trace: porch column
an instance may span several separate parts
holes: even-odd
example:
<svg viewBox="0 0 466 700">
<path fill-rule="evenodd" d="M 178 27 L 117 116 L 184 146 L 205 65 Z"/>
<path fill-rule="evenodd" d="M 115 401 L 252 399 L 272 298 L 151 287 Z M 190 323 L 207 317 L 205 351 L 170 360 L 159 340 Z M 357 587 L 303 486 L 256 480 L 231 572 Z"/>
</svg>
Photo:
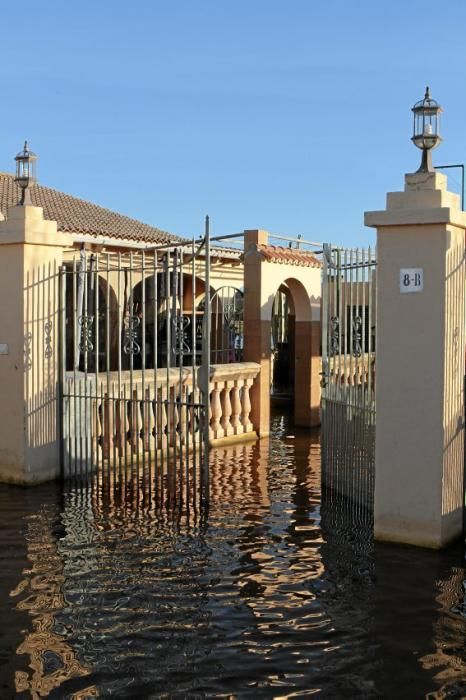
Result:
<svg viewBox="0 0 466 700">
<path fill-rule="evenodd" d="M 271 320 L 262 320 L 262 276 L 263 268 L 260 256 L 254 253 L 256 244 L 268 244 L 268 232 L 261 230 L 246 230 L 244 234 L 244 286 L 245 290 L 244 301 L 244 361 L 260 363 L 260 373 L 255 380 L 250 392 L 252 409 L 251 414 L 251 420 L 254 428 L 260 437 L 268 436 L 270 432 L 271 345 Z"/>
<path fill-rule="evenodd" d="M 295 368 L 294 391 L 295 396 L 294 403 L 294 421 L 297 426 L 308 427 L 316 427 L 320 425 L 320 399 L 321 395 L 320 380 L 321 363 L 320 350 L 320 340 L 321 326 L 320 321 L 295 321 Z"/>
<path fill-rule="evenodd" d="M 42 208 L 27 205 L 10 208 L 7 219 L 0 222 L 0 481 L 24 484 L 41 482 L 58 477 L 60 468 L 58 429 L 58 333 L 60 301 L 58 275 L 62 260 L 63 247 L 69 243 L 69 236 L 57 233 L 57 223 L 44 220 Z"/>
<path fill-rule="evenodd" d="M 377 228 L 377 350 L 375 520 L 375 535 L 377 539 L 435 548 L 443 547 L 460 534 L 462 527 L 464 458 L 463 453 L 463 378 L 465 370 L 465 242 L 466 214 L 460 210 L 459 197 L 446 189 L 446 177 L 439 173 L 416 173 L 405 176 L 404 192 L 388 193 L 386 210 L 366 213 L 365 224 Z"/>
</svg>

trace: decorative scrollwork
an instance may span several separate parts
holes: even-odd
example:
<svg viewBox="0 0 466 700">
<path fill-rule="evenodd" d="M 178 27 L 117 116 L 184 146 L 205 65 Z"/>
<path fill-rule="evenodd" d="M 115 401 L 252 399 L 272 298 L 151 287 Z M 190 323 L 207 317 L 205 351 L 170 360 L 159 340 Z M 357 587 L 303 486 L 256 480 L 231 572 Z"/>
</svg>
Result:
<svg viewBox="0 0 466 700">
<path fill-rule="evenodd" d="M 234 299 L 229 300 L 224 300 L 223 305 L 223 312 L 224 320 L 226 327 L 230 328 L 234 328 L 238 315 L 236 311 Z"/>
<path fill-rule="evenodd" d="M 32 368 L 32 360 L 31 356 L 32 352 L 32 338 L 33 340 L 32 332 L 27 332 L 24 337 L 24 364 L 26 369 L 28 370 Z"/>
<path fill-rule="evenodd" d="M 362 335 L 361 331 L 362 327 L 362 320 L 360 316 L 355 316 L 352 320 L 353 338 L 353 342 L 352 353 L 354 357 L 360 357 L 362 354 L 362 350 L 361 341 Z"/>
<path fill-rule="evenodd" d="M 330 356 L 334 356 L 339 354 L 340 330 L 340 324 L 339 317 L 333 316 L 330 320 Z"/>
<path fill-rule="evenodd" d="M 203 321 L 202 317 L 198 317 L 197 319 L 196 317 L 196 327 L 195 332 L 196 338 L 196 342 L 202 342 L 203 334 Z"/>
<path fill-rule="evenodd" d="M 47 359 L 51 358 L 53 354 L 53 344 L 52 340 L 53 323 L 51 320 L 47 320 L 44 325 L 45 345 L 45 349 L 44 354 Z"/>
<path fill-rule="evenodd" d="M 123 320 L 124 324 L 124 336 L 123 349 L 125 354 L 132 355 L 140 354 L 141 348 L 138 342 L 138 329 L 140 325 L 140 318 L 135 315 L 126 315 Z"/>
<path fill-rule="evenodd" d="M 92 341 L 93 331 L 94 315 L 82 315 L 78 320 L 79 324 L 81 328 L 79 350 L 84 353 L 92 352 L 94 346 Z"/>
<path fill-rule="evenodd" d="M 186 355 L 191 353 L 191 348 L 189 344 L 189 337 L 188 330 L 191 320 L 189 316 L 179 316 L 174 319 L 175 351 L 178 355 Z"/>
</svg>

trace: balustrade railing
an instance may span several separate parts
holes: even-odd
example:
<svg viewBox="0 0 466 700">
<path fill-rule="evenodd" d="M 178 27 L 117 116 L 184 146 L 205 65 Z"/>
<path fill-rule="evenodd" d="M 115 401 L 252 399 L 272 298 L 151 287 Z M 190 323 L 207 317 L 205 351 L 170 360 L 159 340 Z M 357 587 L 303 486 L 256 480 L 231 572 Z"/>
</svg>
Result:
<svg viewBox="0 0 466 700">
<path fill-rule="evenodd" d="M 337 357 L 335 362 L 328 372 L 328 381 L 337 386 L 342 387 L 346 386 L 359 387 L 369 387 L 375 392 L 375 354 L 365 353 L 358 357 Z"/>
<path fill-rule="evenodd" d="M 64 421 L 65 443 L 69 463 L 83 462 L 94 467 L 104 461 L 123 464 L 138 455 L 150 455 L 183 449 L 188 452 L 197 449 L 201 441 L 203 407 L 201 400 L 199 369 L 194 372 L 189 368 L 175 368 L 146 372 L 113 372 L 98 374 L 68 373 L 65 379 L 64 396 Z M 235 363 L 222 365 L 212 365 L 210 371 L 208 418 L 210 442 L 214 444 L 225 438 L 249 439 L 255 433 L 250 418 L 251 406 L 250 389 L 261 368 L 257 363 Z"/>
</svg>

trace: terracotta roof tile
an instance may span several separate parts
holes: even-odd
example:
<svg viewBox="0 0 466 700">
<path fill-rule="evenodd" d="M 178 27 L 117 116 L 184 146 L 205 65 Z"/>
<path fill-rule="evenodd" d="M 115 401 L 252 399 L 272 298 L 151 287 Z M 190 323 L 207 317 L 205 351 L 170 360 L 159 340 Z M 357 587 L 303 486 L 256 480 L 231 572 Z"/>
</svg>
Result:
<svg viewBox="0 0 466 700">
<path fill-rule="evenodd" d="M 267 261 L 280 263 L 291 264 L 310 267 L 321 267 L 322 263 L 311 253 L 307 251 L 294 248 L 287 248 L 287 247 L 258 244 L 257 249 Z"/>
<path fill-rule="evenodd" d="M 36 184 L 31 190 L 32 203 L 43 208 L 45 218 L 57 221 L 59 231 L 73 233 L 107 237 L 153 243 L 163 243 L 180 240 L 180 237 L 86 201 L 42 185 Z M 20 189 L 14 180 L 14 176 L 6 173 L 0 173 L 0 212 L 6 217 L 8 208 L 15 205 L 19 202 L 21 195 Z"/>
</svg>

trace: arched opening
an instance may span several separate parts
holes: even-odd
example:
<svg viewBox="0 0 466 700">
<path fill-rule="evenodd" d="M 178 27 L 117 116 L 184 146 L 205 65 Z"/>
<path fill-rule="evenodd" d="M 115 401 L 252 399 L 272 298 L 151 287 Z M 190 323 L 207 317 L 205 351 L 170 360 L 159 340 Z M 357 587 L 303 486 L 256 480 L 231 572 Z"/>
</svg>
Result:
<svg viewBox="0 0 466 700">
<path fill-rule="evenodd" d="M 178 275 L 175 282 L 170 271 L 168 281 L 165 273 L 153 274 L 136 284 L 128 301 L 127 308 L 123 313 L 123 317 L 129 314 L 136 320 L 135 329 L 136 351 L 132 355 L 133 369 L 141 369 L 143 360 L 140 348 L 145 348 L 145 369 L 159 367 L 200 364 L 202 356 L 203 323 L 205 303 L 205 282 L 201 279 L 185 273 Z M 211 362 L 218 363 L 232 361 L 227 359 L 229 352 L 233 331 L 238 325 L 235 321 L 239 303 L 235 294 L 239 290 L 233 290 L 233 297 L 229 292 L 229 288 L 215 291 L 211 286 Z M 142 342 L 143 328 L 145 333 L 145 343 Z"/>
<path fill-rule="evenodd" d="M 272 306 L 271 329 L 271 398 L 276 401 L 291 401 L 293 397 L 294 381 L 294 306 L 290 291 L 286 285 L 281 285 L 277 291 Z"/>
<path fill-rule="evenodd" d="M 74 272 L 71 265 L 66 265 L 67 273 L 66 296 L 65 332 L 66 354 L 66 369 L 91 372 L 117 369 L 118 363 L 118 337 L 113 331 L 118 322 L 118 307 L 117 298 L 114 290 L 103 277 L 91 271 L 84 273 L 84 279 L 80 283 L 78 274 Z M 96 280 L 98 284 L 97 295 L 95 288 Z"/>
<path fill-rule="evenodd" d="M 211 290 L 210 303 L 211 326 L 210 343 L 210 361 L 214 364 L 228 364 L 242 361 L 244 337 L 244 324 L 243 320 L 244 294 L 240 289 L 232 286 L 223 286 L 215 290 Z M 197 311 L 202 314 L 201 319 L 205 317 L 205 293 L 197 307 Z"/>
<path fill-rule="evenodd" d="M 292 404 L 295 423 L 299 425 L 309 425 L 311 421 L 311 384 L 316 381 L 315 362 L 313 368 L 311 360 L 319 352 L 316 348 L 316 334 L 313 328 L 311 304 L 309 296 L 302 282 L 294 278 L 287 278 L 279 287 L 273 300 L 271 311 L 271 359 L 270 363 L 271 389 L 271 401 L 287 401 Z"/>
</svg>

